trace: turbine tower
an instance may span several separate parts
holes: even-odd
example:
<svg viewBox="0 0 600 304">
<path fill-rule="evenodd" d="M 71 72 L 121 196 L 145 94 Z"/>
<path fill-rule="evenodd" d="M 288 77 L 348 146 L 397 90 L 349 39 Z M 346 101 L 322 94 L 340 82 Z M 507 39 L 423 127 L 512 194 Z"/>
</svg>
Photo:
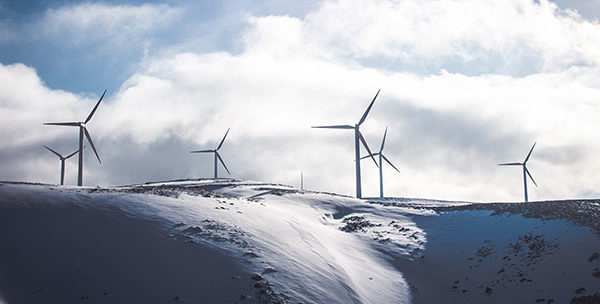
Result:
<svg viewBox="0 0 600 304">
<path fill-rule="evenodd" d="M 87 117 L 83 122 L 69 122 L 47 123 L 43 123 L 45 125 L 68 126 L 79 127 L 79 137 L 78 174 L 78 178 L 77 185 L 82 187 L 83 181 L 83 149 L 84 135 L 92 148 L 99 162 L 101 162 L 96 149 L 94 145 L 90 135 L 86 128 L 86 124 L 90 121 L 97 108 L 105 95 L 106 91 L 105 89 L 101 97 Z"/>
<path fill-rule="evenodd" d="M 217 159 L 219 160 L 229 175 L 231 173 L 230 172 L 226 166 L 218 151 L 222 146 L 230 130 L 230 128 L 229 127 L 226 133 L 219 144 L 217 148 L 213 150 L 206 150 L 190 151 L 190 153 L 214 153 L 214 178 L 217 179 L 218 177 L 218 171 L 217 167 L 218 167 Z"/>
<path fill-rule="evenodd" d="M 313 126 L 312 128 L 344 129 L 353 129 L 355 134 L 355 153 L 356 189 L 356 198 L 362 198 L 361 183 L 360 153 L 360 143 L 362 143 L 377 166 L 377 163 L 370 150 L 368 146 L 366 141 L 360 131 L 359 127 L 364 122 L 376 99 L 380 91 L 379 89 L 375 96 L 370 104 L 359 121 L 354 126 L 350 125 L 342 125 L 320 126 Z"/>
<path fill-rule="evenodd" d="M 535 181 L 526 166 L 526 164 L 529 159 L 536 144 L 535 142 L 522 164 L 517 162 L 513 163 L 507 163 L 497 164 L 500 166 L 518 166 L 516 165 L 522 166 L 523 170 L 524 192 L 525 203 L 526 202 L 528 202 L 528 197 L 527 180 L 527 176 L 530 176 L 529 177 L 536 187 L 537 187 L 537 185 Z"/>
<path fill-rule="evenodd" d="M 75 155 L 78 151 L 76 151 L 65 157 L 64 157 L 60 154 L 54 150 L 44 145 L 45 148 L 59 157 L 61 162 L 61 172 L 60 185 L 64 185 L 64 181 L 65 165 L 65 161 Z"/>
<path fill-rule="evenodd" d="M 386 138 L 387 132 L 387 126 L 384 133 L 384 135 L 381 146 L 379 152 L 371 155 L 380 157 L 379 158 L 379 166 L 380 188 L 380 198 L 384 198 L 383 189 L 383 175 L 382 171 L 383 165 L 383 160 L 384 160 L 391 166 L 399 173 L 401 173 L 400 172 L 383 153 L 384 146 Z M 363 159 L 369 157 L 369 155 L 365 156 L 364 156 L 360 159 Z"/>
</svg>

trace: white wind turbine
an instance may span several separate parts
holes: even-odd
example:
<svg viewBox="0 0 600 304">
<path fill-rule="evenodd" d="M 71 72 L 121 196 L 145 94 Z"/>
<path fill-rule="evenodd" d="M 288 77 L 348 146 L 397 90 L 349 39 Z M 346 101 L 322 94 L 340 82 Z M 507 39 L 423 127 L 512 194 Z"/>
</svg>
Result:
<svg viewBox="0 0 600 304">
<path fill-rule="evenodd" d="M 45 148 L 54 154 L 58 156 L 61 162 L 61 170 L 60 185 L 64 185 L 65 163 L 65 161 L 75 155 L 75 154 L 80 151 L 78 150 L 72 153 L 67 156 L 63 156 L 54 150 L 44 145 Z"/>
<path fill-rule="evenodd" d="M 524 193 L 525 202 L 528 202 L 528 197 L 527 180 L 527 176 L 530 176 L 529 177 L 536 187 L 537 187 L 537 185 L 526 166 L 526 164 L 529 159 L 536 144 L 535 142 L 534 144 L 527 155 L 526 159 L 521 163 L 516 162 L 514 163 L 507 163 L 497 164 L 500 166 L 522 166 L 523 171 Z"/>
<path fill-rule="evenodd" d="M 217 179 L 218 177 L 218 167 L 217 158 L 219 160 L 229 175 L 230 173 L 223 160 L 218 152 L 218 151 L 222 146 L 229 132 L 230 128 L 229 128 L 216 149 L 206 150 L 190 151 L 190 153 L 214 153 L 214 178 Z"/>
<path fill-rule="evenodd" d="M 341 125 L 319 126 L 314 126 L 311 128 L 318 128 L 341 129 L 354 129 L 355 155 L 356 187 L 356 198 L 362 198 L 361 183 L 361 178 L 360 155 L 360 143 L 362 143 L 377 166 L 377 163 L 374 158 L 368 146 L 366 141 L 360 131 L 359 127 L 364 122 L 380 91 L 379 89 L 375 96 L 370 104 L 359 121 L 354 126 L 350 125 Z"/>
<path fill-rule="evenodd" d="M 391 166 L 399 173 L 401 173 L 383 153 L 383 151 L 386 139 L 387 131 L 387 127 L 386 127 L 381 145 L 379 152 L 371 155 L 380 157 L 379 158 L 379 167 L 380 189 L 380 198 L 384 198 L 383 189 L 383 169 L 382 171 L 383 166 L 383 162 L 384 160 Z M 360 159 L 363 159 L 371 156 L 370 155 L 364 156 Z"/>
<path fill-rule="evenodd" d="M 99 162 L 101 162 L 95 147 L 93 143 L 90 135 L 87 130 L 86 125 L 91 119 L 103 98 L 105 96 L 106 90 L 105 90 L 99 100 L 94 107 L 87 117 L 83 122 L 69 122 L 47 123 L 43 123 L 45 125 L 68 126 L 79 127 L 79 136 L 78 175 L 78 180 L 77 185 L 82 187 L 83 181 L 83 149 L 84 135 L 92 148 Z"/>
</svg>

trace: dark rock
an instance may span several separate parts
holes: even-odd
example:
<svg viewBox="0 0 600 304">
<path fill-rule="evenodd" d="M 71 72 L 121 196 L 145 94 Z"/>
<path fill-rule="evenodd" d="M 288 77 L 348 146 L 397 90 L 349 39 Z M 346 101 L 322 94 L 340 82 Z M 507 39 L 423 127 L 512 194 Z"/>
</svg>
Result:
<svg viewBox="0 0 600 304">
<path fill-rule="evenodd" d="M 489 295 L 492 294 L 492 288 L 491 288 L 488 286 L 487 288 L 486 286 L 485 293 Z"/>
<path fill-rule="evenodd" d="M 252 279 L 256 281 L 261 281 L 265 279 L 260 275 L 258 274 L 255 274 L 251 276 L 251 280 Z"/>
<path fill-rule="evenodd" d="M 595 304 L 600 303 L 600 293 L 596 293 L 593 295 L 585 296 L 575 297 L 571 299 L 569 303 L 572 304 Z"/>
<path fill-rule="evenodd" d="M 593 262 L 593 261 L 598 259 L 599 257 L 600 259 L 600 254 L 598 252 L 594 252 L 588 259 L 589 262 Z"/>
<path fill-rule="evenodd" d="M 192 226 L 194 227 L 189 227 L 182 231 L 183 233 L 188 234 L 192 234 L 192 235 L 201 233 L 204 230 L 201 227 L 197 226 Z"/>
<path fill-rule="evenodd" d="M 339 228 L 341 230 L 347 232 L 354 232 L 359 231 L 366 232 L 365 228 L 372 227 L 381 226 L 381 224 L 373 224 L 371 223 L 362 216 L 351 216 L 344 218 L 342 222 L 346 225 Z"/>
<path fill-rule="evenodd" d="M 268 274 L 273 273 L 278 271 L 272 268 L 268 267 L 269 268 L 264 268 L 266 269 L 262 272 L 263 276 L 264 274 Z"/>
<path fill-rule="evenodd" d="M 582 287 L 581 287 L 577 289 L 576 288 L 575 293 L 578 295 L 582 294 L 586 292 L 586 288 Z"/>
</svg>

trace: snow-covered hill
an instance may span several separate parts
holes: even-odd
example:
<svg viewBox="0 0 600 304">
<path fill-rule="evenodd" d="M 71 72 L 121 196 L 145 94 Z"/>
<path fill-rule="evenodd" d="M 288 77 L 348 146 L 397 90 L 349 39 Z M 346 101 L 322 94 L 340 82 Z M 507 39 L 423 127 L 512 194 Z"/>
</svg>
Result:
<svg viewBox="0 0 600 304">
<path fill-rule="evenodd" d="M 546 212 L 531 212 L 530 204 L 478 204 L 406 200 L 361 200 L 333 194 L 303 191 L 288 186 L 227 179 L 174 181 L 108 188 L 77 188 L 4 182 L 0 186 L 0 300 L 9 303 L 134 303 L 165 303 L 174 302 L 197 303 L 453 303 L 563 303 L 571 301 L 599 301 L 600 291 L 599 227 L 576 216 L 578 211 L 565 214 L 569 207 L 586 212 L 589 217 L 599 217 L 600 205 L 594 202 L 545 203 Z M 567 209 L 553 208 L 559 204 Z"/>
</svg>

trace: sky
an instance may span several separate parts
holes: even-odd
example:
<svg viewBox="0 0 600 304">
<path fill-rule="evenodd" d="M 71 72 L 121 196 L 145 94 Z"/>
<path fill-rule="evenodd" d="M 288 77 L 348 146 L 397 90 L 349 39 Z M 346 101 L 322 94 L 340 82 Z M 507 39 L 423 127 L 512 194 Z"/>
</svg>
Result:
<svg viewBox="0 0 600 304">
<path fill-rule="evenodd" d="M 529 200 L 600 197 L 600 46 L 600 0 L 508 0 L 504 1 L 476 0 L 198 1 L 0 1 L 0 180 L 59 183 L 60 161 L 42 146 L 47 145 L 64 154 L 77 150 L 78 136 L 76 128 L 41 125 L 45 122 L 84 120 L 105 88 L 108 92 L 88 127 L 103 163 L 98 163 L 88 146 L 85 151 L 84 184 L 106 186 L 181 178 L 212 177 L 212 155 L 188 153 L 192 150 L 215 148 L 228 128 L 232 128 L 220 152 L 234 178 L 299 185 L 301 171 L 307 189 L 354 195 L 354 147 L 352 130 L 311 129 L 311 125 L 356 124 L 379 88 L 381 92 L 361 130 L 372 150 L 379 150 L 385 127 L 389 127 L 384 153 L 402 173 L 383 165 L 386 196 L 485 201 L 518 201 L 523 199 L 522 171 L 517 167 L 498 167 L 498 163 L 523 161 L 532 144 L 538 142 L 527 165 L 539 187 L 529 184 Z M 363 196 L 379 196 L 378 168 L 369 160 L 363 160 Z M 77 158 L 67 160 L 66 184 L 76 184 Z"/>
</svg>

